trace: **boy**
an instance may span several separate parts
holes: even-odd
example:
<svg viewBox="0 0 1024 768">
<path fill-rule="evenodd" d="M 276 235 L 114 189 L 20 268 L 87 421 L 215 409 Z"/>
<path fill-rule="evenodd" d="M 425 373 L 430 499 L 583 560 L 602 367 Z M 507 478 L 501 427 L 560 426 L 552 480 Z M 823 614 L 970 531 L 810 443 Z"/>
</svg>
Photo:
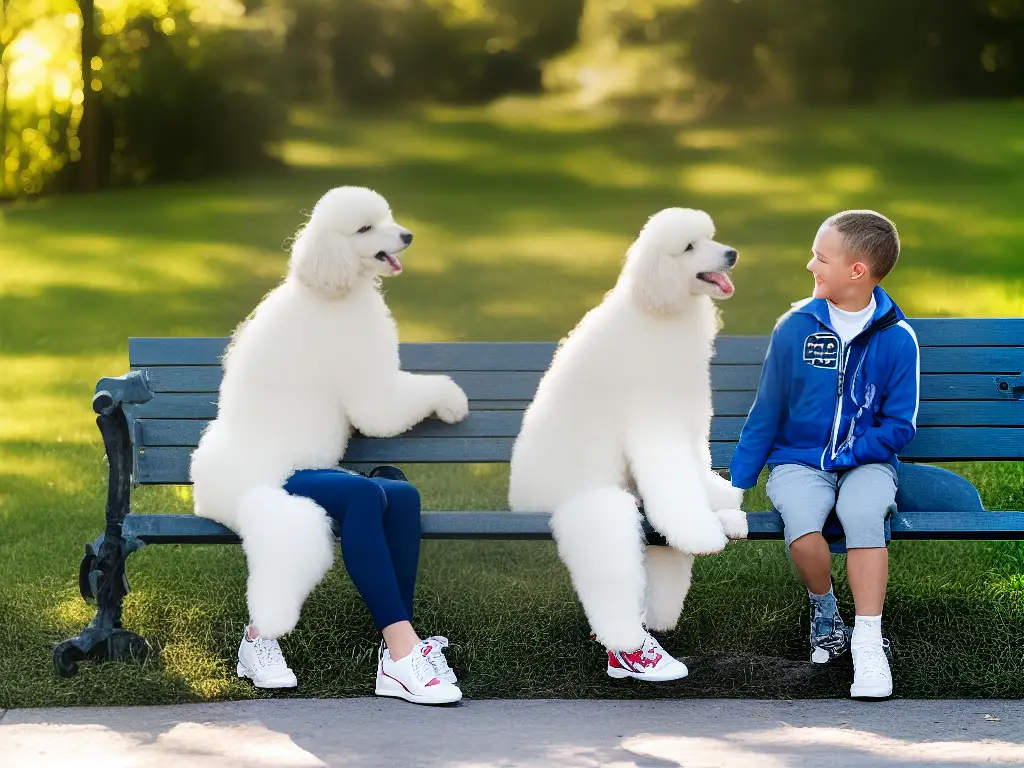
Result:
<svg viewBox="0 0 1024 768">
<path fill-rule="evenodd" d="M 892 695 L 892 677 L 881 639 L 881 616 L 889 570 L 884 523 L 894 504 L 898 479 L 896 456 L 915 436 L 919 397 L 919 351 L 916 337 L 901 311 L 878 284 L 895 266 L 899 253 L 899 236 L 892 222 L 876 212 L 856 210 L 839 213 L 826 220 L 816 235 L 807 269 L 814 277 L 813 297 L 798 303 L 779 320 L 772 334 L 756 396 L 729 468 L 734 487 L 751 489 L 766 463 L 771 470 L 766 491 L 783 518 L 788 552 L 807 587 L 811 606 L 811 662 L 826 663 L 851 649 L 854 670 L 851 698 L 878 699 Z M 832 588 L 830 550 L 820 531 L 833 505 L 843 527 L 848 551 L 847 570 L 857 612 L 852 637 L 839 614 Z"/>
</svg>

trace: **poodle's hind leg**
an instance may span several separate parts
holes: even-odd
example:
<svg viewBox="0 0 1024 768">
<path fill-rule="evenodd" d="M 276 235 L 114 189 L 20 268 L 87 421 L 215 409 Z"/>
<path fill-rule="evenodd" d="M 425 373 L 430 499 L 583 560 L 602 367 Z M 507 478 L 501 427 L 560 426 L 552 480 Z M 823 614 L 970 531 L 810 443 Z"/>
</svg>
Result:
<svg viewBox="0 0 1024 768">
<path fill-rule="evenodd" d="M 558 506 L 552 515 L 551 526 L 560 557 L 569 571 L 573 585 L 597 640 L 609 650 L 631 652 L 643 646 L 646 636 L 642 621 L 645 592 L 644 536 L 635 499 L 620 488 L 603 488 L 584 493 Z"/>
<path fill-rule="evenodd" d="M 292 495 L 280 488 L 258 487 L 247 492 L 239 502 L 239 533 L 248 563 L 248 603 L 251 619 L 263 636 L 274 638 L 291 631 L 297 623 L 303 603 L 333 564 L 334 538 L 329 519 L 323 508 L 309 499 Z"/>
<path fill-rule="evenodd" d="M 706 488 L 701 477 L 702 468 L 682 440 L 663 435 L 659 436 L 658 431 L 636 430 L 627 443 L 627 455 L 643 501 L 644 512 L 652 526 L 665 537 L 669 544 L 682 552 L 693 554 L 710 554 L 722 551 L 728 542 L 721 521 L 711 510 Z"/>
<path fill-rule="evenodd" d="M 665 631 L 674 629 L 677 623 L 690 587 L 694 556 L 680 552 L 670 547 L 658 546 L 647 546 L 647 577 L 646 626 L 653 631 Z"/>
</svg>

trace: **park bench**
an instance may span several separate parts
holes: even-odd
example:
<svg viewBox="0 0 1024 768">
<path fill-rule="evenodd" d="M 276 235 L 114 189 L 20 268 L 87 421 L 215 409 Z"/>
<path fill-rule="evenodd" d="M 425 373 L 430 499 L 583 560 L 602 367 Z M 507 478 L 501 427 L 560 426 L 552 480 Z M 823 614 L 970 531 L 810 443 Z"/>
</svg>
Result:
<svg viewBox="0 0 1024 768">
<path fill-rule="evenodd" d="M 215 416 L 225 338 L 130 338 L 128 375 L 99 380 L 93 402 L 109 465 L 105 533 L 88 545 L 78 573 L 82 597 L 98 604 L 96 618 L 77 636 L 56 645 L 53 662 L 60 675 L 74 675 L 79 661 L 142 658 L 148 653 L 147 641 L 121 626 L 121 603 L 128 590 L 124 560 L 141 544 L 236 544 L 239 540 L 230 529 L 195 515 L 130 513 L 130 491 L 137 485 L 189 484 L 189 458 L 207 421 Z M 917 435 L 903 453 L 898 509 L 890 520 L 892 539 L 1024 539 L 1024 512 L 986 512 L 976 489 L 960 475 L 921 462 L 1024 460 L 1024 318 L 1002 319 L 911 319 L 921 347 L 921 401 Z M 403 344 L 400 351 L 404 370 L 449 373 L 464 387 L 471 401 L 471 415 L 457 426 L 430 420 L 401 436 L 387 439 L 352 438 L 345 459 L 345 465 L 507 462 L 525 410 L 554 351 L 553 343 L 470 343 Z M 713 465 L 718 469 L 726 468 L 755 392 L 768 337 L 721 337 L 717 341 L 712 376 L 715 415 L 711 432 Z M 424 538 L 541 539 L 551 537 L 547 513 L 434 511 L 426 498 L 422 526 Z M 776 511 L 748 512 L 749 539 L 782 539 L 783 529 Z M 841 547 L 841 528 L 833 518 L 826 529 L 828 539 Z"/>
</svg>

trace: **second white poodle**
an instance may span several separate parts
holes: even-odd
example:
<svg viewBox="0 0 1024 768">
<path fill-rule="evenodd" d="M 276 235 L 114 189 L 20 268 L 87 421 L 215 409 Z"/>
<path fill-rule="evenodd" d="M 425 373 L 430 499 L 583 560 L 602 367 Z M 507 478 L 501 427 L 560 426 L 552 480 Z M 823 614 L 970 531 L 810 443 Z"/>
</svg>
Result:
<svg viewBox="0 0 1024 768">
<path fill-rule="evenodd" d="M 208 425 L 190 462 L 196 514 L 222 522 L 240 535 L 249 566 L 248 597 L 250 617 L 265 638 L 274 638 L 295 628 L 303 602 L 332 565 L 334 537 L 325 510 L 310 499 L 288 494 L 282 487 L 295 470 L 337 468 L 353 428 L 369 437 L 388 437 L 402 433 L 432 414 L 451 424 L 468 415 L 466 394 L 448 376 L 414 375 L 400 370 L 398 332 L 380 290 L 380 278 L 402 272 L 399 255 L 412 241 L 412 233 L 395 223 L 385 198 L 366 188 L 342 187 L 326 192 L 294 241 L 287 276 L 237 329 L 224 356 L 217 418 Z"/>
<path fill-rule="evenodd" d="M 525 416 L 511 459 L 510 504 L 513 511 L 551 511 L 553 535 L 596 638 L 611 652 L 635 652 L 633 656 L 609 654 L 609 675 L 638 677 L 665 656 L 646 631 L 675 627 L 689 586 L 694 555 L 721 552 L 729 538 L 746 537 L 746 516 L 739 509 L 743 493 L 712 471 L 709 436 L 712 413 L 710 361 L 720 321 L 713 299 L 731 298 L 734 288 L 728 273 L 738 258 L 735 250 L 714 241 L 714 224 L 704 211 L 669 208 L 651 217 L 629 250 L 619 280 L 600 305 L 590 311 L 560 345 Z M 638 507 L 639 500 L 651 525 L 664 536 L 671 547 L 646 547 Z"/>
</svg>

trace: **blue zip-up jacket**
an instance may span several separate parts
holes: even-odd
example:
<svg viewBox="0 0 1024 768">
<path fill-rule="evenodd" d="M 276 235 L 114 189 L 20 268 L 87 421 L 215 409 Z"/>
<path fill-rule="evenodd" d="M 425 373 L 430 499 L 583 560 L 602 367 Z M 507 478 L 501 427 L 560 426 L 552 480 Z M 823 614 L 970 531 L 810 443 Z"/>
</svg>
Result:
<svg viewBox="0 0 1024 768">
<path fill-rule="evenodd" d="M 920 365 L 917 338 L 900 309 L 879 286 L 874 289 L 876 310 L 866 327 L 844 347 L 832 325 L 825 299 L 810 299 L 799 302 L 775 324 L 755 397 L 729 468 L 733 486 L 744 489 L 753 488 L 764 465 L 795 463 L 833 472 L 865 464 L 885 462 L 898 468 L 897 456 L 916 434 L 919 399 Z"/>
</svg>

